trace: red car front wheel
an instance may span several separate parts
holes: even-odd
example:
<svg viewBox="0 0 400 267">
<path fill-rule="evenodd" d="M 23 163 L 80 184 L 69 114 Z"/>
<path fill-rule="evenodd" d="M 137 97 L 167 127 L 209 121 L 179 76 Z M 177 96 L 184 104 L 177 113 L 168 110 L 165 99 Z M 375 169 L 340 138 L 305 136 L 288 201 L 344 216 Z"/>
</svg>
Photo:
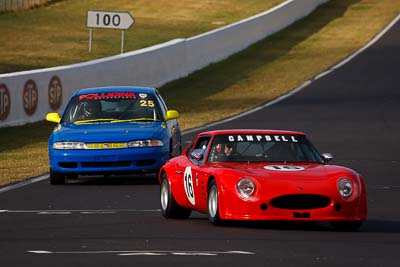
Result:
<svg viewBox="0 0 400 267">
<path fill-rule="evenodd" d="M 210 221 L 213 225 L 219 225 L 221 224 L 221 220 L 219 216 L 218 204 L 219 200 L 218 191 L 217 185 L 215 180 L 211 180 L 208 187 L 208 203 L 207 201 L 208 207 L 208 217 Z"/>
</svg>

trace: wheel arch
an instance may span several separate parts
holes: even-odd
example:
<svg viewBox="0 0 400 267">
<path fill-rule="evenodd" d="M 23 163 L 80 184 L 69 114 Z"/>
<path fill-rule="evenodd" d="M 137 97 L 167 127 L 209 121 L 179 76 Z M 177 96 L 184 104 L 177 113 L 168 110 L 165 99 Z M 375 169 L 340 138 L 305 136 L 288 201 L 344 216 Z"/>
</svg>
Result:
<svg viewBox="0 0 400 267">
<path fill-rule="evenodd" d="M 161 185 L 161 183 L 164 175 L 165 175 L 168 181 L 170 190 L 172 195 L 173 195 L 175 199 L 177 198 L 176 189 L 177 184 L 176 181 L 176 177 L 175 177 L 172 175 L 168 175 L 168 172 L 166 168 L 162 167 L 160 170 L 159 175 L 159 181 Z M 183 203 L 179 203 L 181 202 L 179 198 L 177 201 L 177 203 L 181 205 Z"/>
<path fill-rule="evenodd" d="M 211 181 L 213 181 L 214 179 L 217 188 L 218 196 L 218 207 L 219 215 L 220 219 L 226 219 L 227 217 L 227 209 L 230 204 L 229 197 L 230 193 L 228 188 L 226 188 L 230 185 L 225 183 L 227 182 L 222 177 L 216 176 L 219 175 L 214 173 L 209 175 L 207 182 L 207 198 L 208 200 L 209 189 Z M 228 201 L 223 201 L 226 199 Z"/>
<path fill-rule="evenodd" d="M 207 192 L 208 194 L 209 185 L 210 187 L 210 182 L 213 180 L 215 180 L 216 183 L 216 179 L 214 175 L 210 175 L 208 178 L 207 183 Z M 217 187 L 218 189 L 218 184 Z"/>
<path fill-rule="evenodd" d="M 158 180 L 159 184 L 161 184 L 163 175 L 165 174 L 166 176 L 166 170 L 162 167 L 159 171 L 158 176 Z"/>
</svg>

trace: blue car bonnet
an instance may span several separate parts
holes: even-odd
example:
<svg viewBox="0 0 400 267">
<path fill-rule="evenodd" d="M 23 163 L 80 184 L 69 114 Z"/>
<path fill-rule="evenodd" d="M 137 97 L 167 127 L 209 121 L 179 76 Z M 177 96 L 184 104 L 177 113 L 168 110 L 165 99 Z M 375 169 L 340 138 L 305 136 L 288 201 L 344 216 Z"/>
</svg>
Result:
<svg viewBox="0 0 400 267">
<path fill-rule="evenodd" d="M 132 140 L 155 139 L 162 139 L 163 133 L 167 129 L 161 126 L 162 122 L 135 122 L 133 123 L 105 123 L 85 124 L 73 125 L 75 124 L 62 125 L 60 129 L 54 133 L 55 141 L 70 141 L 93 142 L 127 142 Z"/>
</svg>

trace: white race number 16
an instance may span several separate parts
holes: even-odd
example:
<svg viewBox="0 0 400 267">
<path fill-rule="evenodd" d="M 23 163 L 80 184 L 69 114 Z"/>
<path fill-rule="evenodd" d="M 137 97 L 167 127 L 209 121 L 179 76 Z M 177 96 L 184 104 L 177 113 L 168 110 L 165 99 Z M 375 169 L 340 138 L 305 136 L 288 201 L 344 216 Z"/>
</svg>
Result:
<svg viewBox="0 0 400 267">
<path fill-rule="evenodd" d="M 195 198 L 193 185 L 192 172 L 190 165 L 189 167 L 186 167 L 184 174 L 184 186 L 186 195 L 188 199 L 192 205 L 195 205 Z"/>
</svg>

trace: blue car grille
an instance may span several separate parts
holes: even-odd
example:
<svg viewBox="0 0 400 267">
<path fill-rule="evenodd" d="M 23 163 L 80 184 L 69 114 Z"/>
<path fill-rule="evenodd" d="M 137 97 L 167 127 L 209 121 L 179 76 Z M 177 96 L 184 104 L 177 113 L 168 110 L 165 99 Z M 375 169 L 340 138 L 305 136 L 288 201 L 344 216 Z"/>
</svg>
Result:
<svg viewBox="0 0 400 267">
<path fill-rule="evenodd" d="M 63 168 L 77 168 L 78 166 L 79 165 L 75 162 L 59 162 L 59 164 L 58 165 Z"/>
<path fill-rule="evenodd" d="M 106 161 L 84 162 L 80 162 L 79 164 L 81 168 L 102 168 L 123 167 L 128 167 L 134 165 L 138 166 L 139 167 L 150 166 L 156 163 L 156 159 L 146 159 L 142 160 L 137 160 L 136 162 L 128 161 Z M 78 168 L 78 162 L 59 162 L 58 165 L 63 168 L 71 169 Z"/>
<path fill-rule="evenodd" d="M 131 165 L 131 161 L 114 161 L 112 162 L 82 162 L 81 165 L 82 168 L 100 168 L 117 167 L 126 167 Z"/>
<path fill-rule="evenodd" d="M 136 166 L 147 166 L 155 164 L 157 162 L 153 159 L 148 159 L 144 160 L 140 160 L 136 161 Z"/>
</svg>

